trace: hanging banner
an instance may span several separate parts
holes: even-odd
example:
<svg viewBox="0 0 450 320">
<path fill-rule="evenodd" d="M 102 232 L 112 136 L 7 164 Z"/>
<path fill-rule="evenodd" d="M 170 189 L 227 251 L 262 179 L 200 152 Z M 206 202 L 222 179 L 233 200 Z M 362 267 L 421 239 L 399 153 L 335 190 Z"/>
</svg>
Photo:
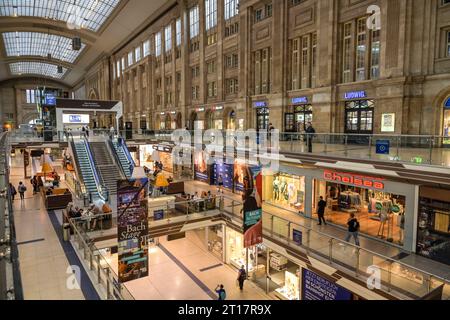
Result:
<svg viewBox="0 0 450 320">
<path fill-rule="evenodd" d="M 118 215 L 117 221 L 118 229 L 118 274 L 119 284 L 148 276 L 148 249 L 147 245 L 148 227 L 148 205 L 147 192 L 148 178 L 139 178 L 141 179 L 123 180 L 118 181 L 117 201 Z"/>
<path fill-rule="evenodd" d="M 263 228 L 262 227 L 262 174 L 261 167 L 247 167 L 244 173 L 243 184 L 243 211 L 244 247 L 247 248 L 262 243 L 263 240 L 262 235 Z"/>
<path fill-rule="evenodd" d="M 234 169 L 234 165 L 232 164 L 228 164 L 223 160 L 216 160 L 213 166 L 213 173 L 211 181 L 212 186 L 213 185 L 218 185 L 219 177 L 222 176 L 223 186 L 225 188 L 231 190 L 233 189 L 233 181 L 234 177 L 233 175 Z"/>
<path fill-rule="evenodd" d="M 307 269 L 302 268 L 302 300 L 326 300 L 330 301 L 345 300 L 352 300 L 352 293 L 349 291 L 339 286 L 325 278 Z"/>
</svg>

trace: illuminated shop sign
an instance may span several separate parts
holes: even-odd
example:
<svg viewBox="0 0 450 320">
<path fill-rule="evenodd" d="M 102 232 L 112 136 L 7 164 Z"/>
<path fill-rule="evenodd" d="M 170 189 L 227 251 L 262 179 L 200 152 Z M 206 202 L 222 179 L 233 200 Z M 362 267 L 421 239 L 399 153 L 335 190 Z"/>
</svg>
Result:
<svg viewBox="0 0 450 320">
<path fill-rule="evenodd" d="M 450 109 L 450 98 L 448 98 L 445 103 L 444 105 L 445 109 Z"/>
<path fill-rule="evenodd" d="M 175 115 L 176 113 L 176 111 L 171 111 L 170 114 Z"/>
<path fill-rule="evenodd" d="M 345 99 L 347 100 L 356 99 L 367 98 L 367 94 L 366 91 L 353 91 L 351 92 L 346 92 L 344 96 Z"/>
<path fill-rule="evenodd" d="M 200 108 L 196 108 L 195 111 L 198 112 L 204 112 L 205 110 L 205 108 L 203 107 L 198 107 Z"/>
<path fill-rule="evenodd" d="M 153 149 L 159 151 L 166 152 L 170 152 L 172 151 L 172 147 L 168 146 L 160 145 L 153 145 Z"/>
<path fill-rule="evenodd" d="M 264 101 L 256 101 L 258 102 L 254 102 L 254 107 L 257 108 L 262 108 L 267 107 L 267 103 Z"/>
<path fill-rule="evenodd" d="M 291 102 L 295 105 L 296 104 L 304 104 L 308 103 L 308 98 L 306 97 L 294 97 L 296 98 L 292 98 Z"/>
<path fill-rule="evenodd" d="M 336 172 L 325 170 L 323 175 L 325 180 L 329 181 L 346 183 L 347 184 L 352 184 L 359 187 L 373 188 L 374 189 L 383 190 L 386 185 L 381 181 L 385 179 L 366 176 L 352 174 L 348 173 L 344 173 Z"/>
<path fill-rule="evenodd" d="M 160 115 L 165 115 L 165 112 L 160 112 Z"/>
<path fill-rule="evenodd" d="M 212 107 L 213 112 L 214 111 L 218 111 L 223 110 L 224 107 L 222 106 L 216 106 Z"/>
</svg>

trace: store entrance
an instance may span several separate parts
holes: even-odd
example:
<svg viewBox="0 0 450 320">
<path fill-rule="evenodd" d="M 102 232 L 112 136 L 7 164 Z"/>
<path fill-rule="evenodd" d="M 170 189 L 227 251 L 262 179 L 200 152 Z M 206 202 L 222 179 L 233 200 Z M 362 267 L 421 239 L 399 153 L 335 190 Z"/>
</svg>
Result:
<svg viewBox="0 0 450 320">
<path fill-rule="evenodd" d="M 369 135 L 373 134 L 374 112 L 374 100 L 357 100 L 355 101 L 349 101 L 345 102 L 345 133 L 350 134 L 348 138 L 348 142 L 353 143 L 364 143 L 368 142 L 369 138 L 368 136 L 356 136 L 359 135 Z"/>
<path fill-rule="evenodd" d="M 257 130 L 266 130 L 268 129 L 269 121 L 269 109 L 267 108 L 260 108 L 256 110 L 257 114 Z"/>
<path fill-rule="evenodd" d="M 445 101 L 444 105 L 443 124 L 443 145 L 450 148 L 450 97 Z"/>
<path fill-rule="evenodd" d="M 306 129 L 306 124 L 313 121 L 312 105 L 299 105 L 294 107 L 293 113 L 285 113 L 285 132 L 304 132 Z"/>
</svg>

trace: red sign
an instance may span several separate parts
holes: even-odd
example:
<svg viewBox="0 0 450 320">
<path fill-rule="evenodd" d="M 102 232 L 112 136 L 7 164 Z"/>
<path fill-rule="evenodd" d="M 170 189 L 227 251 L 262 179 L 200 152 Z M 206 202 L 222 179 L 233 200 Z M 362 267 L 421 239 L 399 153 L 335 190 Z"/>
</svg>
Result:
<svg viewBox="0 0 450 320">
<path fill-rule="evenodd" d="M 336 172 L 325 170 L 324 173 L 324 179 L 329 181 L 340 182 L 354 185 L 360 187 L 372 188 L 374 189 L 383 190 L 385 186 L 382 180 L 385 179 L 372 177 L 367 176 Z"/>
</svg>

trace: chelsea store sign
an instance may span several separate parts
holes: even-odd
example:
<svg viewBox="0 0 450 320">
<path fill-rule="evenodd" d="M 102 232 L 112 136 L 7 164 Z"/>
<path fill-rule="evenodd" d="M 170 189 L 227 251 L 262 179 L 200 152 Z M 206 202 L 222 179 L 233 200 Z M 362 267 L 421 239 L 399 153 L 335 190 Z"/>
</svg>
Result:
<svg viewBox="0 0 450 320">
<path fill-rule="evenodd" d="M 344 98 L 347 100 L 356 99 L 367 98 L 367 94 L 366 91 L 350 91 L 352 92 L 347 92 L 344 94 Z"/>
</svg>

